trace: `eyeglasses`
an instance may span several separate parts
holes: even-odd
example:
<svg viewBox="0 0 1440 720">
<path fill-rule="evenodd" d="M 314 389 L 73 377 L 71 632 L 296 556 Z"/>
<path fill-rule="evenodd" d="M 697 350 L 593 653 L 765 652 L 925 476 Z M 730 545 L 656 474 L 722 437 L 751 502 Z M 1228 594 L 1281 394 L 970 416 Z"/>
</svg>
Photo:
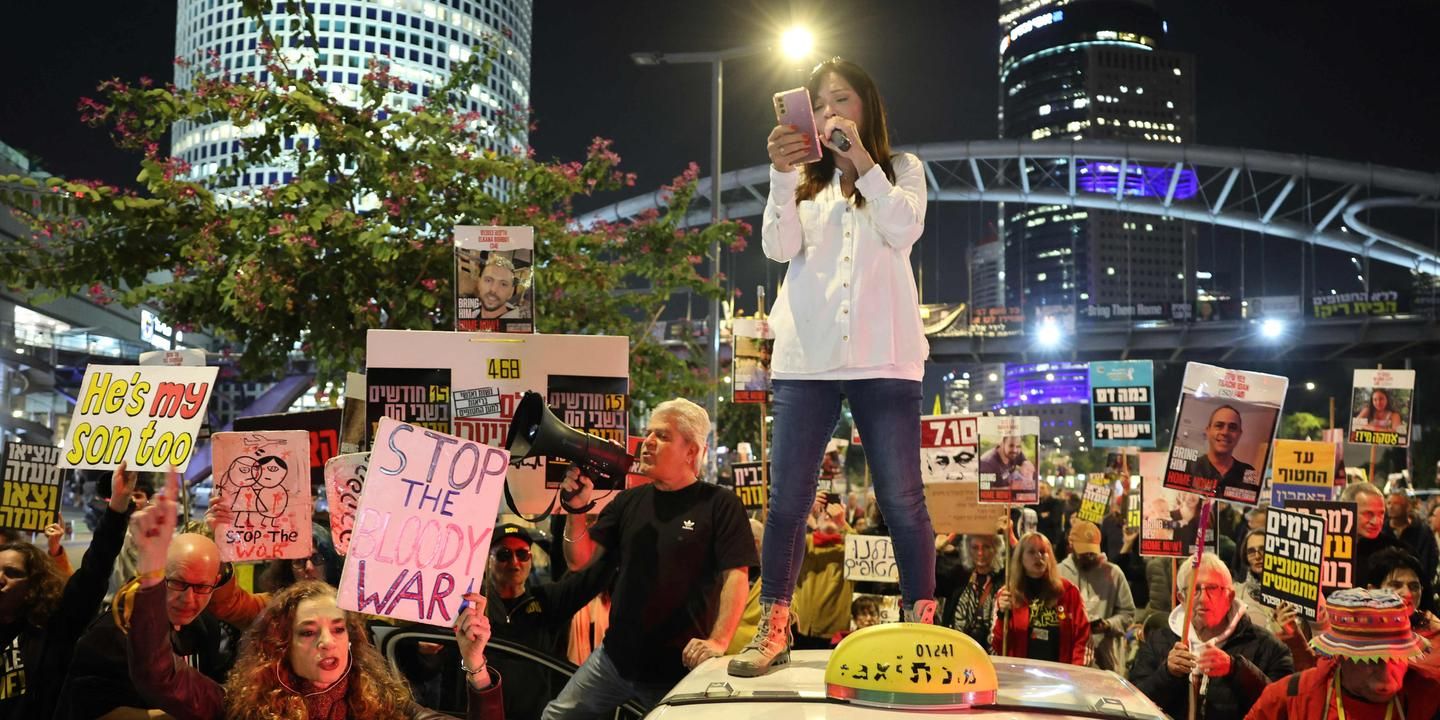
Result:
<svg viewBox="0 0 1440 720">
<path fill-rule="evenodd" d="M 192 583 L 177 579 L 167 577 L 165 581 L 168 588 L 178 593 L 182 593 L 188 590 L 192 591 L 198 595 L 207 595 L 212 593 L 218 586 L 212 584 Z"/>
<path fill-rule="evenodd" d="M 324 556 L 320 552 L 316 552 L 305 558 L 292 559 L 291 563 L 297 566 L 303 566 L 307 561 L 315 567 L 319 567 L 324 564 L 325 560 Z"/>
<path fill-rule="evenodd" d="M 1245 549 L 1245 554 L 1247 557 L 1252 555 L 1259 556 L 1263 556 L 1264 552 L 1263 547 L 1251 547 Z"/>
<path fill-rule="evenodd" d="M 498 549 L 494 554 L 495 560 L 502 563 L 507 563 L 512 561 L 512 557 L 516 562 L 527 562 L 531 560 L 532 555 L 530 550 L 525 548 L 514 549 L 513 551 L 507 548 Z"/>
<path fill-rule="evenodd" d="M 1203 594 L 1210 596 L 1217 596 L 1231 589 L 1229 586 L 1219 585 L 1197 585 L 1194 588 L 1197 595 Z"/>
</svg>

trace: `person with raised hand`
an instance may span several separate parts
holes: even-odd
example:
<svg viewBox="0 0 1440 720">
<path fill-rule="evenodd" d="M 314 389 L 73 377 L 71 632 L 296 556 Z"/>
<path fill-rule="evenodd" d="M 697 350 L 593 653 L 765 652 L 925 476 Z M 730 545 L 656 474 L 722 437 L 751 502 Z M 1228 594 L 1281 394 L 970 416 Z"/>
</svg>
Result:
<svg viewBox="0 0 1440 720">
<path fill-rule="evenodd" d="M 28 542 L 0 543 L 0 650 L 3 654 L 4 685 L 0 689 L 0 720 L 15 718 L 49 718 L 53 714 L 76 641 L 99 610 L 107 588 L 107 581 L 122 546 L 135 478 L 123 461 L 112 475 L 112 494 L 79 568 L 66 581 L 45 551 Z"/>
<path fill-rule="evenodd" d="M 236 662 L 224 687 L 184 663 L 176 662 L 168 644 L 164 567 L 176 520 L 178 485 L 172 480 L 153 503 L 132 518 L 133 533 L 140 551 L 140 589 L 136 594 L 128 642 L 131 681 L 151 705 L 181 720 L 245 720 L 281 717 L 338 718 L 402 718 L 434 720 L 450 717 L 418 706 L 407 683 L 370 642 L 362 616 L 338 608 L 335 588 L 317 580 L 301 581 L 277 593 L 244 635 Z M 458 614 L 454 628 L 469 692 L 468 719 L 473 720 L 503 720 L 504 713 L 498 673 L 486 665 L 484 652 L 491 633 L 482 595 L 467 592 L 468 605 Z"/>
</svg>

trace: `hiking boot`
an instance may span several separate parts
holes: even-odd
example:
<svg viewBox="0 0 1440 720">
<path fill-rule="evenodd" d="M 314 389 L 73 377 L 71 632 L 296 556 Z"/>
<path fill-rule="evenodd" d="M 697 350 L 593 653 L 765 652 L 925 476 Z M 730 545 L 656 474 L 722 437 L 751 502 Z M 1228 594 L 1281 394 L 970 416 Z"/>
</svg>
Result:
<svg viewBox="0 0 1440 720">
<path fill-rule="evenodd" d="M 738 677 L 755 677 L 765 674 L 773 667 L 788 664 L 790 657 L 790 606 L 772 602 L 762 602 L 760 620 L 754 636 L 736 657 L 729 661 L 728 674 Z"/>
</svg>

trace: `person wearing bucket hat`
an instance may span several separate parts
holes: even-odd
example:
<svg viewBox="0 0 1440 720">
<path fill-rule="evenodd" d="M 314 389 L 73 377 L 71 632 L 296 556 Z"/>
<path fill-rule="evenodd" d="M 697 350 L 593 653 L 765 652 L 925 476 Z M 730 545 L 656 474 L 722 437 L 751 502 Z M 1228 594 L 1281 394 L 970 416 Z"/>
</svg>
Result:
<svg viewBox="0 0 1440 720">
<path fill-rule="evenodd" d="M 1411 663 L 1425 654 L 1429 643 L 1411 629 L 1409 605 L 1390 589 L 1354 589 L 1336 590 L 1325 602 L 1331 626 L 1311 640 L 1311 647 L 1320 658 L 1318 665 L 1268 685 L 1246 718 L 1250 720 L 1297 720 L 1389 718 L 1393 720 L 1436 717 L 1440 710 L 1440 674 Z"/>
</svg>

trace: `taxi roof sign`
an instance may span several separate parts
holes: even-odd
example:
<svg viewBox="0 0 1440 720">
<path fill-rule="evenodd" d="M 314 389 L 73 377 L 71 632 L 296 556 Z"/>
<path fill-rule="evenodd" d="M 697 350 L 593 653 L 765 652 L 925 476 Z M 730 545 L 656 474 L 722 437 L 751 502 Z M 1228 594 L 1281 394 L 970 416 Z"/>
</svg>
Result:
<svg viewBox="0 0 1440 720">
<path fill-rule="evenodd" d="M 862 629 L 846 637 L 832 653 L 825 672 L 826 695 L 830 698 L 858 704 L 890 708 L 954 709 L 993 703 L 998 689 L 997 675 L 989 656 L 973 639 L 954 629 L 914 623 L 889 623 Z"/>
</svg>

